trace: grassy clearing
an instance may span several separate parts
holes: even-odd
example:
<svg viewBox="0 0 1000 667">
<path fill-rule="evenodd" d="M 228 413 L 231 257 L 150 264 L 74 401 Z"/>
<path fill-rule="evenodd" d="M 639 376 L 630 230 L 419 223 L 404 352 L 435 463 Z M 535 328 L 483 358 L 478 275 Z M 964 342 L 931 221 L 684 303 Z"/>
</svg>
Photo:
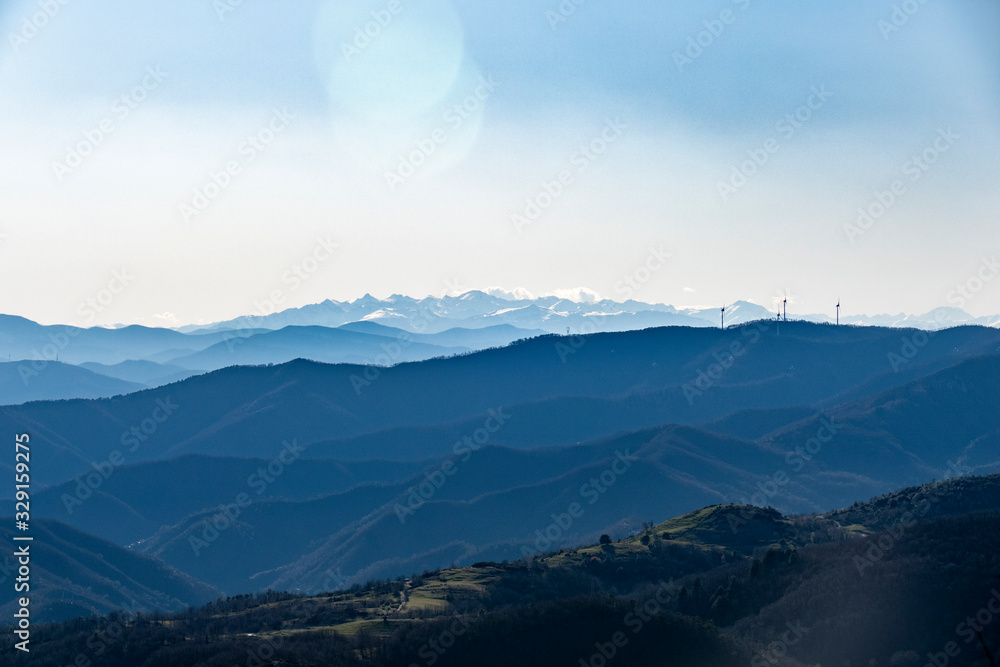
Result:
<svg viewBox="0 0 1000 667">
<path fill-rule="evenodd" d="M 412 620 L 393 619 L 383 620 L 378 620 L 357 620 L 331 627 L 329 629 L 343 636 L 352 637 L 357 635 L 362 629 L 367 630 L 370 634 L 381 637 L 387 637 L 392 635 L 403 622 L 412 622 Z"/>
</svg>

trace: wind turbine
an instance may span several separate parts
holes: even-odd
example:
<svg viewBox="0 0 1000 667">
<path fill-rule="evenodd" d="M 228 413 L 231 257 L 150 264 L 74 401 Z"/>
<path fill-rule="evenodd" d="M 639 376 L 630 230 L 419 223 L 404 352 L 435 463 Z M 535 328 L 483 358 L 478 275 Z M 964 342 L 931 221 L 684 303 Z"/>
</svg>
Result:
<svg viewBox="0 0 1000 667">
<path fill-rule="evenodd" d="M 782 319 L 787 322 L 787 293 L 786 293 L 783 299 L 783 312 Z"/>
<path fill-rule="evenodd" d="M 721 327 L 724 331 L 725 327 L 725 315 L 726 307 L 724 304 L 721 310 Z"/>
<path fill-rule="evenodd" d="M 840 300 L 838 296 L 838 301 L 836 306 L 836 310 L 837 314 L 836 319 L 837 324 L 839 327 L 839 313 L 841 306 Z"/>
</svg>

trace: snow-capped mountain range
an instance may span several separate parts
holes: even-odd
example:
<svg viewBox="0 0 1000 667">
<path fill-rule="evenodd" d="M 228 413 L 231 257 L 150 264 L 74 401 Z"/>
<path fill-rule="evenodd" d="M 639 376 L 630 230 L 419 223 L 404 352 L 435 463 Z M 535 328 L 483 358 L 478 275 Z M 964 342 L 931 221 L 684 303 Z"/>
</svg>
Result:
<svg viewBox="0 0 1000 667">
<path fill-rule="evenodd" d="M 178 328 L 181 332 L 227 329 L 280 329 L 287 326 L 315 326 L 336 327 L 353 322 L 368 321 L 416 333 L 435 333 L 458 327 L 476 329 L 497 325 L 505 325 L 560 334 L 631 330 L 659 326 L 689 326 L 698 327 L 721 326 L 720 308 L 678 308 L 663 304 L 653 304 L 630 300 L 623 302 L 608 300 L 577 301 L 553 296 L 533 298 L 512 298 L 473 289 L 460 295 L 417 299 L 401 295 L 380 299 L 367 295 L 352 302 L 328 301 L 264 315 L 256 314 L 208 325 L 191 325 Z M 1000 315 L 976 318 L 958 308 L 939 308 L 923 315 L 842 316 L 840 324 L 931 329 L 962 325 L 1000 326 Z M 725 322 L 727 326 L 776 317 L 775 311 L 747 301 L 738 301 L 726 307 Z M 833 322 L 828 315 L 789 313 L 787 318 L 815 322 Z"/>
</svg>

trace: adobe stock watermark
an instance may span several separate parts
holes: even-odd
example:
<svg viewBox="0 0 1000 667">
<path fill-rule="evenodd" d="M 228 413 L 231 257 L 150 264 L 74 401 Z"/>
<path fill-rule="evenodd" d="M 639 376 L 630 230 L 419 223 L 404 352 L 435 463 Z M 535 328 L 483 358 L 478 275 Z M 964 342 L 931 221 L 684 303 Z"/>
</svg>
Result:
<svg viewBox="0 0 1000 667">
<path fill-rule="evenodd" d="M 778 134 L 786 141 L 790 139 L 835 95 L 823 84 L 810 88 L 810 93 L 805 102 L 776 123 L 774 129 L 777 134 L 764 141 L 762 145 L 747 152 L 747 159 L 737 165 L 732 165 L 730 177 L 725 181 L 719 180 L 715 185 L 723 203 L 747 184 L 751 178 L 759 172 L 782 147 Z"/>
<path fill-rule="evenodd" d="M 356 395 L 360 396 L 364 389 L 370 386 L 381 377 L 383 370 L 395 364 L 403 357 L 403 351 L 413 343 L 412 335 L 408 332 L 402 331 L 391 341 L 378 344 L 381 351 L 373 358 L 366 360 L 361 373 L 351 373 L 349 380 Z"/>
<path fill-rule="evenodd" d="M 288 293 L 296 290 L 313 277 L 325 263 L 333 257 L 335 252 L 340 248 L 339 244 L 332 240 L 333 234 L 329 232 L 325 237 L 317 235 L 313 248 L 299 260 L 282 273 L 281 281 L 285 288 L 275 288 L 263 299 L 254 302 L 254 314 L 263 317 L 277 312 L 284 303 Z"/>
<path fill-rule="evenodd" d="M 673 255 L 664 251 L 663 246 L 649 248 L 646 259 L 623 277 L 615 286 L 616 293 L 623 295 L 626 301 L 633 298 L 643 287 L 651 281 L 654 275 L 666 266 L 668 261 Z M 561 363 L 565 364 L 570 356 L 582 349 L 588 340 L 585 336 L 598 332 L 607 321 L 607 315 L 601 314 L 587 319 L 580 327 L 578 332 L 571 336 L 559 337 L 555 345 L 555 350 L 560 359 Z"/>
<path fill-rule="evenodd" d="M 393 22 L 396 17 L 403 12 L 404 8 L 401 0 L 389 0 L 383 9 L 370 11 L 371 20 L 355 28 L 353 39 L 349 42 L 342 42 L 340 46 L 342 55 L 348 64 L 354 58 L 361 55 Z"/>
<path fill-rule="evenodd" d="M 765 322 L 761 321 L 740 326 L 740 331 L 743 337 L 750 339 L 745 343 L 741 340 L 732 341 L 724 353 L 714 352 L 712 356 L 716 360 L 705 369 L 699 369 L 695 379 L 682 385 L 683 394 L 689 405 L 693 405 L 696 399 L 712 388 L 733 366 L 736 360 L 744 355 L 760 340 L 762 333 L 770 329 Z"/>
<path fill-rule="evenodd" d="M 61 352 L 68 348 L 73 339 L 85 329 L 69 326 L 65 326 L 62 333 L 47 333 L 50 342 L 43 346 L 41 350 L 33 349 L 31 353 L 33 358 L 18 364 L 18 373 L 25 386 L 47 368 L 50 362 L 57 361 Z M 85 324 L 89 325 L 114 302 L 118 295 L 124 292 L 134 279 L 128 272 L 128 268 L 113 271 L 105 287 L 83 300 L 77 308 L 77 314 L 84 318 Z"/>
<path fill-rule="evenodd" d="M 77 314 L 84 319 L 85 325 L 89 325 L 115 301 L 117 297 L 125 291 L 134 281 L 134 277 L 128 274 L 128 269 L 124 268 L 120 270 L 115 270 L 105 286 L 79 304 Z"/>
<path fill-rule="evenodd" d="M 14 54 L 16 54 L 32 40 L 40 34 L 71 0 L 39 0 L 37 4 L 38 10 L 22 18 L 18 31 L 12 31 L 8 33 L 8 41 Z"/>
<path fill-rule="evenodd" d="M 955 633 L 964 640 L 964 645 L 969 645 L 978 638 L 983 645 L 983 649 L 987 650 L 981 634 L 1000 614 L 1000 590 L 995 588 L 990 591 L 991 595 L 984 606 L 974 614 L 970 615 L 956 626 Z M 955 641 L 948 641 L 941 652 L 927 653 L 928 660 L 923 667 L 947 667 L 953 658 L 959 657 L 963 648 Z"/>
<path fill-rule="evenodd" d="M 270 291 L 266 297 L 253 303 L 253 312 L 240 318 L 240 325 L 224 335 L 222 342 L 227 343 L 227 352 L 232 352 L 237 344 L 241 343 L 252 334 L 255 327 L 250 317 L 264 317 L 276 313 L 285 303 L 288 294 L 296 290 L 317 273 L 322 266 L 334 256 L 335 251 L 341 247 L 332 240 L 333 234 L 329 232 L 325 237 L 317 235 L 313 249 L 281 274 L 281 282 L 286 287 L 278 287 Z"/>
<path fill-rule="evenodd" d="M 349 379 L 357 396 L 361 395 L 362 391 L 373 384 L 381 376 L 383 369 L 393 365 L 402 359 L 404 350 L 413 343 L 413 338 L 409 332 L 402 330 L 395 337 L 394 342 L 380 343 L 379 347 L 382 351 L 373 358 L 366 360 L 363 371 L 359 374 L 353 372 Z M 425 306 L 421 306 L 418 310 L 407 317 L 407 324 L 416 332 L 420 333 L 426 331 L 436 317 L 435 313 Z M 445 280 L 446 294 L 464 293 L 465 288 L 461 287 L 457 280 Z"/>
<path fill-rule="evenodd" d="M 921 330 L 916 330 L 911 334 L 902 338 L 902 343 L 898 352 L 891 352 L 887 353 L 887 359 L 893 371 L 897 373 L 913 360 L 923 348 L 927 346 L 937 332 L 932 330 L 927 331 Z"/>
<path fill-rule="evenodd" d="M 455 459 L 449 458 L 434 469 L 424 474 L 424 480 L 407 491 L 404 498 L 405 505 L 395 502 L 394 510 L 401 524 L 405 524 L 407 519 L 434 497 L 445 484 L 450 476 L 454 475 L 458 470 Z M 482 426 L 474 430 L 471 435 L 466 435 L 453 445 L 452 452 L 456 458 L 461 456 L 460 463 L 468 462 L 473 454 L 489 443 L 492 435 L 498 432 L 509 419 L 510 415 L 504 413 L 504 407 L 495 410 L 489 409 L 487 418 Z"/>
<path fill-rule="evenodd" d="M 75 478 L 76 486 L 72 494 L 63 492 L 60 499 L 69 516 L 98 490 L 112 475 L 116 469 L 127 463 L 125 455 L 119 448 L 111 451 L 107 459 L 99 463 L 93 465 L 94 470 Z M 181 407 L 173 402 L 169 396 L 165 399 L 155 399 L 155 406 L 148 417 L 121 434 L 120 443 L 130 453 L 136 452 L 143 443 L 147 442 L 172 415 Z"/>
<path fill-rule="evenodd" d="M 238 147 L 236 157 L 228 161 L 221 170 L 210 172 L 208 180 L 202 185 L 194 189 L 192 198 L 187 202 L 179 204 L 178 211 L 184 222 L 189 223 L 207 210 L 233 183 L 246 167 L 260 156 L 276 138 L 286 131 L 295 116 L 285 109 L 273 109 L 272 116 L 265 126 L 249 136 Z"/>
<path fill-rule="evenodd" d="M 574 184 L 577 175 L 583 174 L 616 142 L 623 136 L 628 126 L 617 117 L 613 119 L 606 119 L 603 129 L 590 141 L 580 145 L 578 149 L 571 157 L 568 164 L 549 180 L 544 180 L 537 194 L 527 199 L 522 210 L 511 215 L 512 224 L 519 233 L 534 223 L 565 193 L 566 189 Z"/>
<path fill-rule="evenodd" d="M 323 572 L 323 582 L 321 585 L 320 590 L 324 592 L 342 589 L 347 587 L 350 582 L 351 578 L 343 574 L 341 568 L 329 568 Z"/>
<path fill-rule="evenodd" d="M 823 415 L 820 419 L 820 425 L 814 437 L 808 439 L 804 444 L 796 446 L 794 450 L 786 453 L 785 463 L 792 467 L 793 472 L 799 472 L 804 468 L 805 464 L 822 451 L 823 445 L 831 442 L 842 426 L 836 423 L 833 418 Z M 776 485 L 766 490 L 762 488 L 769 496 L 776 494 L 776 486 L 782 486 L 788 482 L 779 479 L 780 471 L 775 473 L 774 478 Z"/>
<path fill-rule="evenodd" d="M 947 294 L 947 301 L 958 308 L 965 308 L 1000 272 L 1000 264 L 995 255 L 988 257 L 982 257 L 979 267 L 966 279 L 956 285 L 954 289 Z M 916 330 L 911 334 L 904 336 L 899 351 L 887 353 L 887 359 L 893 371 L 897 373 L 913 360 L 927 346 L 938 332 L 934 330 Z M 948 324 L 947 313 L 940 309 L 934 312 L 934 320 L 939 330 Z"/>
<path fill-rule="evenodd" d="M 842 426 L 829 416 L 820 415 L 820 424 L 815 435 L 785 454 L 784 461 L 793 474 L 799 472 L 823 450 L 824 446 L 832 442 Z M 778 469 L 763 481 L 756 484 L 758 490 L 749 498 L 740 498 L 738 503 L 748 506 L 765 507 L 771 504 L 770 500 L 793 479 L 788 470 Z M 749 524 L 752 515 L 749 509 L 741 508 L 735 515 L 731 514 L 727 515 L 727 522 L 732 533 L 737 534 L 740 528 Z"/>
<path fill-rule="evenodd" d="M 195 557 L 200 556 L 201 552 L 217 540 L 223 533 L 234 525 L 241 514 L 254 503 L 254 497 L 244 491 L 237 494 L 233 502 L 220 506 L 219 511 L 210 517 L 204 518 L 192 527 L 192 533 L 187 538 Z M 284 473 L 287 468 L 298 460 L 306 448 L 298 445 L 294 438 L 291 442 L 283 441 L 283 447 L 279 454 L 266 465 L 259 468 L 247 478 L 247 486 L 259 496 Z M 197 530 L 200 526 L 200 536 Z"/>
<path fill-rule="evenodd" d="M 1000 272 L 1000 263 L 997 259 L 997 254 L 987 257 L 982 257 L 979 267 L 965 281 L 958 283 L 952 291 L 947 296 L 948 303 L 958 308 L 962 309 L 978 295 Z"/>
<path fill-rule="evenodd" d="M 652 279 L 653 275 L 662 270 L 673 255 L 665 251 L 662 245 L 656 248 L 650 247 L 646 259 L 632 271 L 626 274 L 615 286 L 615 293 L 622 295 L 623 300 L 629 300 Z"/>
<path fill-rule="evenodd" d="M 397 167 L 384 173 L 384 177 L 391 192 L 395 192 L 401 186 L 432 158 L 439 148 L 447 142 L 450 132 L 456 131 L 471 118 L 482 110 L 486 102 L 502 86 L 491 77 L 480 76 L 477 86 L 470 94 L 443 113 L 441 124 L 424 137 L 415 141 L 413 149 L 408 153 L 399 155 Z"/>
<path fill-rule="evenodd" d="M 731 9 L 722 9 L 717 18 L 704 21 L 704 30 L 688 36 L 686 48 L 682 51 L 674 51 L 673 58 L 679 72 L 683 74 L 686 67 L 690 66 L 715 44 L 727 29 L 737 21 L 738 15 Z M 742 13 L 750 7 L 752 0 L 731 0 Z"/>
<path fill-rule="evenodd" d="M 243 5 L 243 0 L 213 0 L 213 8 L 220 22 L 225 22 L 227 15 L 236 11 L 236 9 Z"/>
<path fill-rule="evenodd" d="M 923 517 L 930 511 L 933 503 L 939 502 L 942 493 L 933 488 L 929 494 L 921 493 L 912 501 L 916 506 L 914 510 L 905 512 L 893 525 L 879 535 L 877 539 L 863 538 L 871 543 L 863 556 L 853 556 L 852 561 L 858 571 L 859 576 L 864 576 L 866 569 L 873 566 L 893 550 L 908 529 L 916 525 L 918 517 Z"/>
<path fill-rule="evenodd" d="M 575 501 L 569 504 L 565 512 L 551 515 L 552 523 L 534 532 L 535 542 L 521 547 L 522 557 L 529 558 L 539 553 L 552 550 L 560 545 L 569 531 L 576 522 L 585 515 L 586 509 L 583 503 Z M 624 476 L 639 459 L 631 454 L 629 448 L 624 451 L 615 450 L 616 457 L 608 468 L 603 471 L 596 477 L 591 478 L 581 486 L 578 493 L 581 499 L 586 500 L 588 506 L 594 505 Z"/>
<path fill-rule="evenodd" d="M 554 9 L 550 9 L 545 12 L 545 17 L 552 31 L 556 31 L 560 24 L 564 23 L 575 14 L 578 8 L 586 3 L 586 0 L 562 0 Z"/>
<path fill-rule="evenodd" d="M 810 629 L 802 625 L 801 621 L 794 623 L 786 623 L 786 629 L 779 638 L 772 642 L 764 649 L 756 653 L 751 660 L 752 667 L 765 667 L 778 664 L 787 653 L 791 647 L 797 645 L 805 635 L 809 633 Z"/>
<path fill-rule="evenodd" d="M 424 660 L 424 664 L 429 667 L 437 663 L 440 659 L 457 641 L 464 634 L 471 628 L 472 624 L 469 616 L 461 615 L 453 620 L 450 626 L 421 646 L 417 655 Z M 418 663 L 411 663 L 408 667 L 419 667 Z"/>
<path fill-rule="evenodd" d="M 645 600 L 642 605 L 630 610 L 622 620 L 622 624 L 629 630 L 630 634 L 622 630 L 614 632 L 607 642 L 595 642 L 594 647 L 596 651 L 587 658 L 581 658 L 578 663 L 579 667 L 605 667 L 619 655 L 620 651 L 628 645 L 631 639 L 640 634 L 649 622 L 659 617 L 668 608 L 672 598 L 671 586 L 661 579 L 652 597 Z"/>
<path fill-rule="evenodd" d="M 87 667 L 98 662 L 104 662 L 100 660 L 105 653 L 124 638 L 128 624 L 140 613 L 140 607 L 136 601 L 130 598 L 125 601 L 120 610 L 112 612 L 102 620 L 106 621 L 103 625 L 99 625 L 98 629 L 90 632 L 86 644 L 94 661 L 88 656 L 88 652 L 81 651 L 71 663 L 65 664 L 83 667 Z"/>
<path fill-rule="evenodd" d="M 888 41 L 892 35 L 899 31 L 904 26 L 909 23 L 910 19 L 919 12 L 922 8 L 930 0 L 904 0 L 903 2 L 893 5 L 893 9 L 888 18 L 882 18 L 878 20 L 877 26 L 884 40 Z"/>
<path fill-rule="evenodd" d="M 59 352 L 65 350 L 76 336 L 83 330 L 75 327 L 67 326 L 59 333 L 46 332 L 50 342 L 43 345 L 40 351 L 34 347 L 31 352 L 32 358 L 24 361 L 18 365 L 18 373 L 25 387 L 29 384 L 30 380 L 39 375 L 50 363 L 58 359 Z"/>
<path fill-rule="evenodd" d="M 360 396 L 363 390 L 371 385 L 381 376 L 383 369 L 392 366 L 402 358 L 404 350 L 414 343 L 411 334 L 402 330 L 392 341 L 380 343 L 379 347 L 382 351 L 376 354 L 374 358 L 367 360 L 361 373 L 352 373 L 349 379 L 356 395 Z"/>
<path fill-rule="evenodd" d="M 858 209 L 858 216 L 855 223 L 845 223 L 844 230 L 849 242 L 855 244 L 858 238 L 865 234 L 880 220 L 909 192 L 909 184 L 904 180 L 898 177 L 884 190 L 875 192 L 872 201 L 866 206 Z M 910 184 L 916 183 L 928 173 L 941 156 L 948 152 L 961 137 L 950 128 L 938 129 L 936 138 L 919 154 L 914 155 L 901 166 L 902 174 L 907 177 Z"/>
<path fill-rule="evenodd" d="M 167 73 L 158 65 L 148 67 L 141 81 L 134 87 L 114 100 L 109 107 L 109 114 L 92 126 L 81 130 L 82 138 L 76 144 L 67 147 L 65 156 L 61 162 L 57 160 L 52 162 L 53 172 L 60 184 L 76 170 L 113 134 L 168 77 Z"/>
<path fill-rule="evenodd" d="M 267 667 L 273 665 L 285 664 L 274 660 L 277 650 L 283 646 L 285 638 L 281 635 L 276 634 L 263 636 L 259 635 L 254 635 L 255 639 L 259 642 L 254 649 L 247 649 L 248 658 L 246 663 L 247 667 Z"/>
<path fill-rule="evenodd" d="M 559 337 L 554 348 L 560 359 L 561 363 L 565 364 L 568 360 L 569 356 L 576 353 L 585 346 L 587 339 L 585 336 L 599 332 L 599 327 L 606 323 L 608 316 L 603 314 L 596 317 L 587 319 L 580 327 L 578 332 L 571 336 Z"/>
</svg>

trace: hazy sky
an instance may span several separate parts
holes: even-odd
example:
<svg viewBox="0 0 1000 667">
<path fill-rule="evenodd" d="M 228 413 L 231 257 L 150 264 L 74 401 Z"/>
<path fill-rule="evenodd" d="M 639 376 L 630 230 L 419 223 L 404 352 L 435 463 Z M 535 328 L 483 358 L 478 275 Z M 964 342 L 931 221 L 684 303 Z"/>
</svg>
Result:
<svg viewBox="0 0 1000 667">
<path fill-rule="evenodd" d="M 619 300 L 626 275 L 646 279 L 632 298 L 681 306 L 750 300 L 766 305 L 787 289 L 801 312 L 831 312 L 839 295 L 846 313 L 925 312 L 938 305 L 962 305 L 974 315 L 1000 312 L 1000 277 L 988 262 L 1000 255 L 1000 8 L 996 0 L 785 0 L 651 1 L 315 0 L 6 0 L 0 4 L 0 311 L 53 324 L 213 322 L 257 311 L 256 303 L 277 294 L 285 306 L 397 293 L 419 296 L 495 286 L 541 294 L 582 286 Z M 972 281 L 965 297 L 954 291 Z"/>
</svg>

